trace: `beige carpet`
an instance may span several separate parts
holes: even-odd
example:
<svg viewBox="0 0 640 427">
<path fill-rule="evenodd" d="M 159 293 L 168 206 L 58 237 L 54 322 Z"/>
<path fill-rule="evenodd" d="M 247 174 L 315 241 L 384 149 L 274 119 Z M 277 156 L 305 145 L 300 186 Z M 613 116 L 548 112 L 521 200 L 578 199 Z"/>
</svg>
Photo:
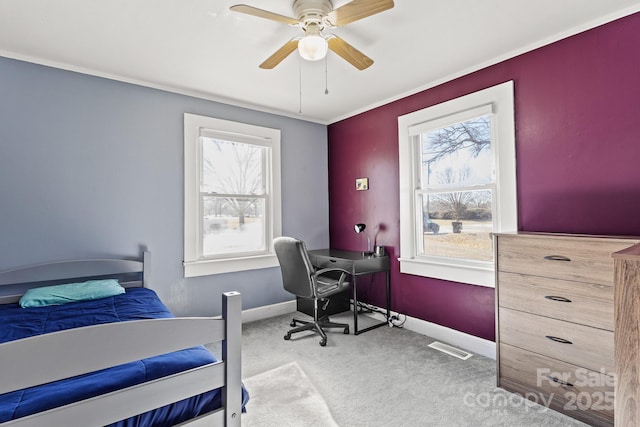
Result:
<svg viewBox="0 0 640 427">
<path fill-rule="evenodd" d="M 246 407 L 247 412 L 242 415 L 242 426 L 277 427 L 296 427 L 300 426 L 325 427 L 337 427 L 325 401 L 296 362 L 292 362 L 279 367 L 243 380 L 244 384 L 250 395 L 250 399 Z"/>
</svg>

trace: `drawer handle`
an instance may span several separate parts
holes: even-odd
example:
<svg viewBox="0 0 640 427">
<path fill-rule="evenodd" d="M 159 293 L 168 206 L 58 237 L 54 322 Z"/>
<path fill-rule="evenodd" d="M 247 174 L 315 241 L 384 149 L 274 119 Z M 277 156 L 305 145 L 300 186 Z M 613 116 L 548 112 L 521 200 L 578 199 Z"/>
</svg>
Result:
<svg viewBox="0 0 640 427">
<path fill-rule="evenodd" d="M 571 300 L 564 297 L 551 295 L 548 295 L 543 298 L 548 299 L 553 301 L 571 303 L 572 301 Z"/>
<path fill-rule="evenodd" d="M 563 386 L 572 387 L 574 387 L 574 385 L 570 383 L 559 379 L 550 375 L 548 375 L 547 378 L 552 381 Z"/>
<path fill-rule="evenodd" d="M 572 342 L 568 340 L 559 337 L 551 336 L 547 335 L 546 338 L 555 342 L 563 344 L 572 344 Z"/>
<path fill-rule="evenodd" d="M 571 260 L 570 258 L 560 255 L 549 255 L 544 257 L 545 260 L 556 261 L 570 262 Z"/>
</svg>

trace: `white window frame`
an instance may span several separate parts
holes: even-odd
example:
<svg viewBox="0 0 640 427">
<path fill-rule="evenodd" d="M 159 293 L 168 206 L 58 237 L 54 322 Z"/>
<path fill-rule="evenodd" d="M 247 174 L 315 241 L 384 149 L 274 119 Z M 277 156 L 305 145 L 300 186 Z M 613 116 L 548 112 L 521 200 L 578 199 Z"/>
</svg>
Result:
<svg viewBox="0 0 640 427">
<path fill-rule="evenodd" d="M 419 187 L 420 172 L 419 167 L 420 157 L 418 135 L 423 132 L 472 118 L 480 111 L 489 111 L 492 115 L 492 153 L 496 179 L 493 211 L 494 217 L 494 232 L 512 232 L 517 230 L 516 168 L 513 80 L 405 115 L 398 117 L 400 189 L 400 272 L 404 273 L 458 282 L 491 287 L 495 287 L 495 262 L 485 262 L 462 259 L 418 255 L 417 229 L 422 226 L 422 218 L 417 218 L 416 191 Z"/>
<path fill-rule="evenodd" d="M 273 267 L 279 266 L 272 244 L 273 238 L 281 236 L 281 163 L 280 144 L 281 130 L 192 114 L 184 113 L 184 184 L 185 188 L 184 209 L 184 276 L 191 277 Z M 267 202 L 265 208 L 265 237 L 267 244 L 267 253 L 251 254 L 236 253 L 229 257 L 203 258 L 201 240 L 202 212 L 200 192 L 202 154 L 200 137 L 215 135 L 229 135 L 228 139 L 240 142 L 244 141 L 265 146 L 270 148 L 270 155 L 268 161 L 266 183 Z"/>
</svg>

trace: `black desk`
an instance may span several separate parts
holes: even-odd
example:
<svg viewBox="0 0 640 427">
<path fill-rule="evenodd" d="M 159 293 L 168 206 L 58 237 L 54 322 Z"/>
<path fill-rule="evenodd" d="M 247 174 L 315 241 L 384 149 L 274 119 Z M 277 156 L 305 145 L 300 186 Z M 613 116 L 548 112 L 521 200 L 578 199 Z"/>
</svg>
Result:
<svg viewBox="0 0 640 427">
<path fill-rule="evenodd" d="M 365 255 L 361 252 L 342 251 L 331 249 L 309 250 L 309 256 L 312 263 L 315 267 L 320 268 L 336 267 L 341 268 L 350 272 L 353 291 L 353 298 L 354 334 L 356 335 L 381 326 L 386 325 L 390 315 L 390 260 L 388 256 L 381 256 Z M 386 276 L 386 320 L 361 330 L 358 330 L 358 323 L 357 277 L 363 275 L 376 273 L 384 272 Z"/>
</svg>

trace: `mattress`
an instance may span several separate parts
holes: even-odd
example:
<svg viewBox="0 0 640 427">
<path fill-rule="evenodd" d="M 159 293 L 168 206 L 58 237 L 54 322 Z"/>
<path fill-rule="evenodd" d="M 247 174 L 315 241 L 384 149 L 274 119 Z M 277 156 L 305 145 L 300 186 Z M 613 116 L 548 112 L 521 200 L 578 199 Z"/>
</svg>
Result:
<svg viewBox="0 0 640 427">
<path fill-rule="evenodd" d="M 180 351 L 158 356 L 47 384 L 0 395 L 0 422 L 4 422 L 155 379 L 214 362 L 216 358 L 202 345 Z M 99 324 L 157 318 L 174 317 L 152 290 L 143 288 L 130 288 L 123 294 L 97 300 L 34 308 L 22 308 L 17 304 L 0 305 L 0 343 L 67 329 Z M 221 406 L 221 394 L 219 390 L 215 390 L 118 422 L 113 426 L 169 426 L 211 411 Z M 243 406 L 249 398 L 243 388 Z M 51 360 L 50 369 L 56 369 L 55 361 Z"/>
</svg>

